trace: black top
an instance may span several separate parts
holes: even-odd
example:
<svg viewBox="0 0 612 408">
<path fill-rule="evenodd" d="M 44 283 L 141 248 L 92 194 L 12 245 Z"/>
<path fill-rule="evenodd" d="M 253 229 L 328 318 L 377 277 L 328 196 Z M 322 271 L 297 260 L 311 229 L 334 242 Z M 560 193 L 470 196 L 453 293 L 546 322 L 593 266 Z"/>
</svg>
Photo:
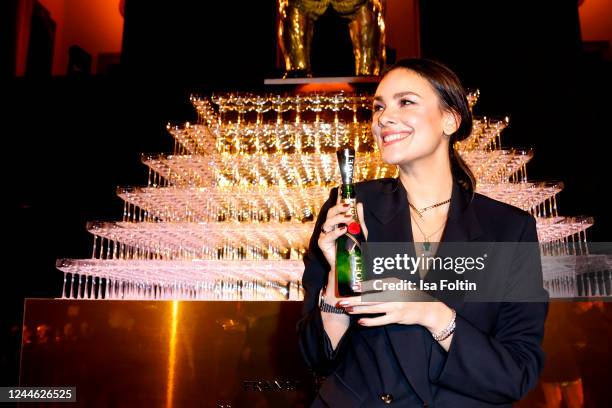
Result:
<svg viewBox="0 0 612 408">
<path fill-rule="evenodd" d="M 489 407 L 510 406 L 536 385 L 543 365 L 544 355 L 540 347 L 547 310 L 547 303 L 486 302 L 466 302 L 464 298 L 445 301 L 457 311 L 456 328 L 449 351 L 445 351 L 423 326 L 393 324 L 380 327 L 364 327 L 356 324 L 357 316 L 351 316 L 351 325 L 333 353 L 323 327 L 320 312 L 317 306 L 319 293 L 327 279 L 329 266 L 317 245 L 320 228 L 326 217 L 327 210 L 336 203 L 337 189 L 333 189 L 328 200 L 321 208 L 304 262 L 303 286 L 305 290 L 303 315 L 298 324 L 301 351 L 309 367 L 326 378 L 312 406 L 351 407 L 385 406 L 384 400 L 400 407 Z M 447 222 L 440 242 L 537 242 L 536 220 L 525 211 L 476 193 L 472 196 L 454 181 Z M 400 180 L 386 178 L 356 184 L 357 201 L 363 203 L 365 223 L 368 230 L 368 242 L 413 242 L 407 194 Z M 506 269 L 497 285 L 503 289 L 516 287 L 517 282 L 531 281 L 542 287 L 541 265 L 525 267 L 523 258 L 495 267 Z"/>
</svg>

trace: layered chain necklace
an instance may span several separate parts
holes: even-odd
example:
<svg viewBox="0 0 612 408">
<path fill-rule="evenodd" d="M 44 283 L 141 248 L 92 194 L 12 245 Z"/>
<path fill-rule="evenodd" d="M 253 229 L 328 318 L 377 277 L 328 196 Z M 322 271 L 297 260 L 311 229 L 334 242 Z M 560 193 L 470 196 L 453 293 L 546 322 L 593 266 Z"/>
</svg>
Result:
<svg viewBox="0 0 612 408">
<path fill-rule="evenodd" d="M 424 239 L 421 244 L 423 251 L 429 254 L 431 247 L 431 243 L 430 238 L 440 231 L 446 224 L 447 217 L 445 217 L 444 221 L 441 226 L 434 231 L 428 234 L 425 233 L 423 229 L 419 224 L 415 217 L 413 217 L 411 212 L 411 218 L 421 233 Z M 410 207 L 419 215 L 420 219 L 423 219 L 423 213 L 429 210 L 445 204 L 450 202 L 450 199 L 443 201 L 421 209 L 418 209 L 409 202 Z"/>
</svg>

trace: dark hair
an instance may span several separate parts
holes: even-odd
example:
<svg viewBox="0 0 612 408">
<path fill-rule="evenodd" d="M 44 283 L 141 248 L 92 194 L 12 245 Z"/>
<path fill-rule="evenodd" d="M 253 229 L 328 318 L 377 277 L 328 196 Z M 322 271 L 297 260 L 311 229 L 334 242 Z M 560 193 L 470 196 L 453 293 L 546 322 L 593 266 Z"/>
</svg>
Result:
<svg viewBox="0 0 612 408">
<path fill-rule="evenodd" d="M 393 70 L 401 68 L 410 70 L 427 80 L 436 92 L 440 102 L 440 106 L 442 110 L 456 114 L 460 120 L 459 128 L 450 136 L 449 145 L 449 154 L 451 165 L 451 171 L 458 184 L 466 190 L 473 196 L 476 186 L 476 180 L 473 174 L 455 147 L 455 142 L 463 140 L 469 136 L 472 130 L 472 115 L 468 104 L 466 92 L 456 74 L 443 64 L 436 61 L 425 59 L 410 58 L 400 60 L 383 71 L 381 78 Z"/>
</svg>

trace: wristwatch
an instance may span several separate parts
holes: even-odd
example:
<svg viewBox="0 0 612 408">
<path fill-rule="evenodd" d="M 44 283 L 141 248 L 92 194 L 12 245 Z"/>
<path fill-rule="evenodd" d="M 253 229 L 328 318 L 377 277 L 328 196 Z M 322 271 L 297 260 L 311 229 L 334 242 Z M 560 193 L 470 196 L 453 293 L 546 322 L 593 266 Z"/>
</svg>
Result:
<svg viewBox="0 0 612 408">
<path fill-rule="evenodd" d="M 340 308 L 329 304 L 325 302 L 325 298 L 323 294 L 323 293 L 325 289 L 322 289 L 320 293 L 319 307 L 322 312 L 340 314 L 348 314 L 345 310 L 344 308 Z"/>
</svg>

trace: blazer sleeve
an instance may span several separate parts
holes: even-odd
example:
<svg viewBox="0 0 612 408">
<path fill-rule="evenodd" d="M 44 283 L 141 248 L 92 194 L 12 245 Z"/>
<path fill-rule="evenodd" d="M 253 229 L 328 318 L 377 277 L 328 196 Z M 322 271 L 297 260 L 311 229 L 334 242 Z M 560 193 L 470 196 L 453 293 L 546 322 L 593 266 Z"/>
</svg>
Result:
<svg viewBox="0 0 612 408">
<path fill-rule="evenodd" d="M 430 380 L 440 386 L 494 404 L 505 404 L 520 400 L 530 390 L 536 386 L 544 361 L 544 355 L 541 346 L 548 307 L 546 291 L 541 287 L 544 293 L 539 302 L 503 302 L 499 304 L 498 315 L 494 330 L 490 333 L 484 332 L 458 314 L 456 318 L 456 327 L 449 350 L 446 353 L 438 343 L 434 342 L 430 361 L 429 372 Z M 520 250 L 514 259 L 506 285 L 509 291 L 514 291 L 520 285 L 516 282 L 528 280 L 535 282 L 542 280 L 541 262 L 533 263 L 534 257 L 539 257 L 539 246 L 533 245 L 530 251 Z M 519 242 L 537 242 L 537 233 L 535 219 L 530 215 L 525 217 Z"/>
<path fill-rule="evenodd" d="M 338 190 L 333 188 L 329 197 L 320 210 L 315 225 L 304 259 L 305 269 L 302 280 L 302 285 L 305 292 L 301 319 L 297 322 L 297 329 L 300 349 L 304 359 L 309 368 L 321 375 L 327 376 L 333 372 L 346 347 L 349 328 L 338 344 L 335 351 L 332 347 L 331 342 L 324 329 L 318 304 L 320 292 L 327 280 L 330 266 L 323 255 L 317 243 L 322 225 L 326 218 L 327 211 L 336 203 Z"/>
</svg>

